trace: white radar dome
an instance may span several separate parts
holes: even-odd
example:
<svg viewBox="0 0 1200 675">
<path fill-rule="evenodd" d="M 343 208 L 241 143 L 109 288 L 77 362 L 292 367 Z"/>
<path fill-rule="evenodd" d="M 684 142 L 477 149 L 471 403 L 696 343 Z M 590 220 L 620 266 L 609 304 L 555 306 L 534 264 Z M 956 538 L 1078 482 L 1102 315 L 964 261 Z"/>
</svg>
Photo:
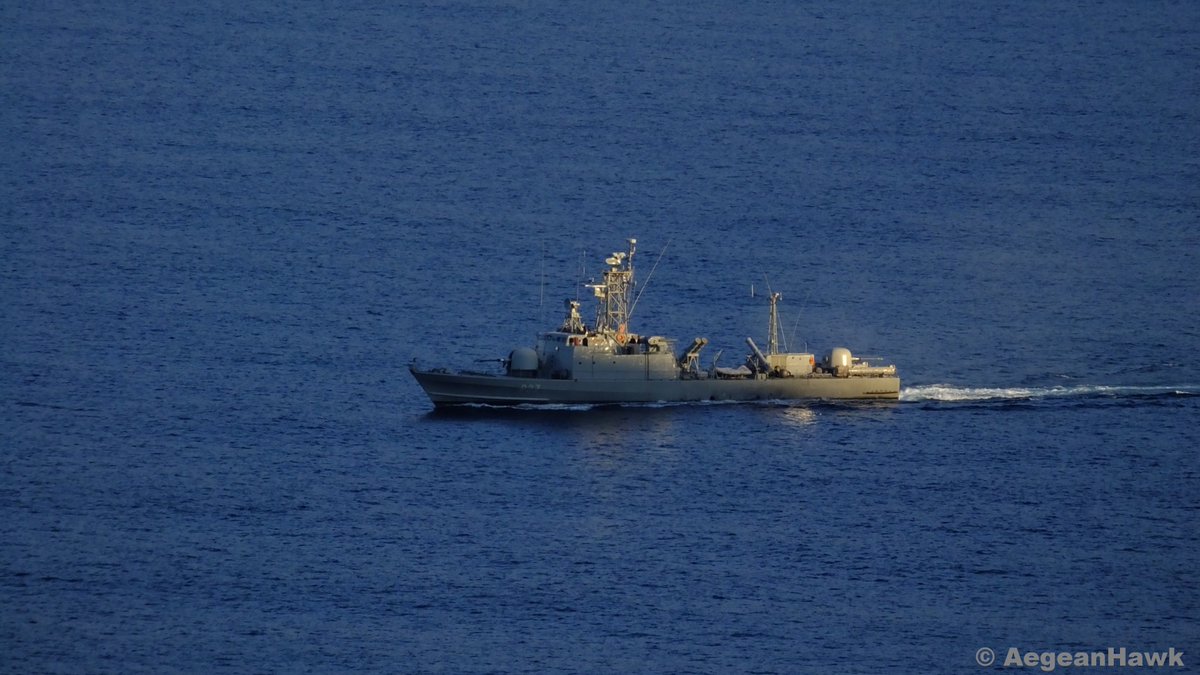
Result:
<svg viewBox="0 0 1200 675">
<path fill-rule="evenodd" d="M 534 349 L 525 347 L 515 349 L 510 353 L 509 360 L 509 368 L 510 372 L 517 371 L 536 371 L 539 366 L 538 355 Z"/>
<path fill-rule="evenodd" d="M 842 367 L 850 368 L 852 361 L 852 355 L 849 349 L 842 347 L 837 347 L 832 349 L 826 359 L 829 366 L 833 368 Z"/>
</svg>

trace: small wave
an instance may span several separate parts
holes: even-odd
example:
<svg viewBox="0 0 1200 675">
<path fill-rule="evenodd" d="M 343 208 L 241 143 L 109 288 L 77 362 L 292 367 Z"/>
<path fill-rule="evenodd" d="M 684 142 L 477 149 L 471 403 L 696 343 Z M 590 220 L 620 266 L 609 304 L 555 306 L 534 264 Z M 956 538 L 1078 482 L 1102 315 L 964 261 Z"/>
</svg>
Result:
<svg viewBox="0 0 1200 675">
<path fill-rule="evenodd" d="M 505 405 L 481 403 L 465 403 L 443 408 L 437 408 L 435 412 L 456 413 L 464 413 L 477 412 L 481 413 L 562 412 L 578 412 L 602 410 L 641 409 L 654 410 L 676 408 L 739 405 L 743 406 L 752 405 L 771 407 L 789 407 L 801 403 L 809 404 L 819 402 L 812 400 L 792 400 L 778 399 L 756 400 L 705 400 L 690 401 L 607 402 L 577 403 L 524 403 L 512 405 Z"/>
<path fill-rule="evenodd" d="M 912 402 L 923 401 L 939 401 L 960 402 L 1020 400 L 1101 396 L 1108 397 L 1162 396 L 1191 396 L 1200 395 L 1200 386 L 1193 385 L 1175 386 L 1127 386 L 1091 385 L 1040 387 L 1013 387 L 1009 388 L 963 387 L 945 383 L 902 388 L 899 400 Z"/>
<path fill-rule="evenodd" d="M 585 411 L 595 409 L 598 404 L 586 403 L 524 403 L 513 405 L 508 405 L 477 403 L 466 403 L 455 406 L 452 410 L 463 411 L 473 410 L 482 411 L 511 412 L 516 411 L 533 411 L 537 412 L 554 411 Z"/>
<path fill-rule="evenodd" d="M 587 403 L 541 403 L 537 404 L 522 404 L 515 406 L 515 410 L 540 412 L 553 411 L 565 411 L 576 412 L 592 410 L 598 408 L 597 404 Z"/>
</svg>

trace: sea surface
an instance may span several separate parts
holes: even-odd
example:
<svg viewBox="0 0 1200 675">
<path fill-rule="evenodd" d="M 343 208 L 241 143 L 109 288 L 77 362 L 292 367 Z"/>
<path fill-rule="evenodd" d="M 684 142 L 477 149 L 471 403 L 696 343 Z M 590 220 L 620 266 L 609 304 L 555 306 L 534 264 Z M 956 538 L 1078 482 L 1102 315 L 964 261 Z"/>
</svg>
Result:
<svg viewBox="0 0 1200 675">
<path fill-rule="evenodd" d="M 1200 657 L 1200 3 L 1180 1 L 996 2 L 287 2 L 120 3 L 14 1 L 0 7 L 0 672 L 24 673 L 239 672 L 547 673 L 969 673 L 1002 670 L 1009 653 L 1179 650 L 1192 673 Z M 407 364 L 483 369 L 562 320 L 564 299 L 589 299 L 583 286 L 630 237 L 638 238 L 635 333 L 710 338 L 702 363 L 737 364 L 747 335 L 765 343 L 768 292 L 779 292 L 788 348 L 822 353 L 836 345 L 900 368 L 902 400 L 887 404 L 784 402 L 434 412 Z"/>
</svg>

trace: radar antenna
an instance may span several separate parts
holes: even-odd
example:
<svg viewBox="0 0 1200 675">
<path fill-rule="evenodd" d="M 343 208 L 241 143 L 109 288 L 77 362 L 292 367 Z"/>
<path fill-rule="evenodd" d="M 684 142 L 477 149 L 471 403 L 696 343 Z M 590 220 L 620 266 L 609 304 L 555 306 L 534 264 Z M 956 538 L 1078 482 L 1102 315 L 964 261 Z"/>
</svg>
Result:
<svg viewBox="0 0 1200 675">
<path fill-rule="evenodd" d="M 582 334 L 586 333 L 586 328 L 579 313 L 580 301 L 569 299 L 564 302 L 568 312 L 567 318 L 559 329 L 562 332 L 577 334 Z"/>
</svg>

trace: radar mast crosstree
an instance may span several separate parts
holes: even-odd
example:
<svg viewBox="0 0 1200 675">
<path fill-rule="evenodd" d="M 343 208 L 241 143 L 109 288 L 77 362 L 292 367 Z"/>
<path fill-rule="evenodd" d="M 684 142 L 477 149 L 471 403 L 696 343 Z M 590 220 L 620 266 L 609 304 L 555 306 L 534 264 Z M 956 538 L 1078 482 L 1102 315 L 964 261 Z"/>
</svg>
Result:
<svg viewBox="0 0 1200 675">
<path fill-rule="evenodd" d="M 589 285 L 598 300 L 596 327 L 596 333 L 612 336 L 619 342 L 624 343 L 628 333 L 628 322 L 634 282 L 633 260 L 636 250 L 636 239 L 628 239 L 629 248 L 627 252 L 615 252 L 604 261 L 609 267 L 603 274 L 603 283 Z"/>
</svg>

